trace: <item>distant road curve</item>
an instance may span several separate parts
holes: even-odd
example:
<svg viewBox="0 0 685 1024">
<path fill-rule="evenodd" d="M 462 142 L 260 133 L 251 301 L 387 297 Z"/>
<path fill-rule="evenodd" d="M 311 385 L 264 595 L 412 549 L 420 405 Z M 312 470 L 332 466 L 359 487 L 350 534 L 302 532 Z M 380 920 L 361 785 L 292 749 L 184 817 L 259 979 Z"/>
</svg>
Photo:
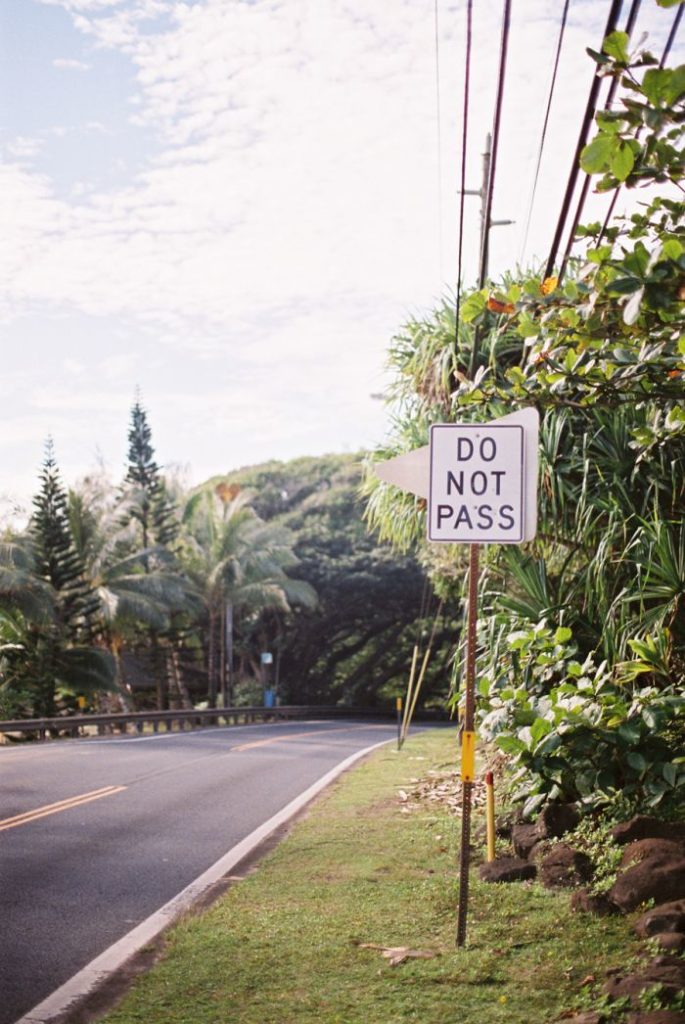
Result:
<svg viewBox="0 0 685 1024">
<path fill-rule="evenodd" d="M 194 883 L 214 866 L 201 884 L 211 884 L 247 854 L 246 837 L 256 843 L 281 822 L 276 816 L 342 763 L 397 735 L 394 725 L 335 718 L 121 738 L 101 738 L 0 749 L 0 916 L 0 1024 L 46 1020 L 50 1015 L 29 1013 L 117 942 L 120 953 L 132 952 L 137 928 L 144 944 L 159 918 L 152 918 L 163 906 L 166 920 L 179 909 L 177 897 L 187 889 L 180 903 L 199 895 Z M 84 974 L 60 998 L 70 997 L 88 981 Z"/>
</svg>

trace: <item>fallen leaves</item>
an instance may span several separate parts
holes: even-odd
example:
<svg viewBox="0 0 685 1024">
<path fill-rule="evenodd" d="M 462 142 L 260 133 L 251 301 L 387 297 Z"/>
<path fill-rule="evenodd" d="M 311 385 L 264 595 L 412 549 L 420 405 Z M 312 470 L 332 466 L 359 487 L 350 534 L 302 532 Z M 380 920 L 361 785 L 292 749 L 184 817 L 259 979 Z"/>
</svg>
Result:
<svg viewBox="0 0 685 1024">
<path fill-rule="evenodd" d="M 433 951 L 414 949 L 406 946 L 392 947 L 388 947 L 374 943 L 360 943 L 359 947 L 363 949 L 372 949 L 380 951 L 385 959 L 389 960 L 390 966 L 397 966 L 409 959 L 431 959 L 438 955 Z"/>
<path fill-rule="evenodd" d="M 462 786 L 460 773 L 457 769 L 446 771 L 429 771 L 426 777 L 416 782 L 409 791 L 402 789 L 398 790 L 398 797 L 401 804 L 401 812 L 407 814 L 422 804 L 437 804 L 447 807 L 456 814 L 461 814 L 462 796 Z M 475 806 L 483 806 L 486 801 L 486 789 L 483 781 L 477 780 L 473 788 L 473 802 Z"/>
</svg>

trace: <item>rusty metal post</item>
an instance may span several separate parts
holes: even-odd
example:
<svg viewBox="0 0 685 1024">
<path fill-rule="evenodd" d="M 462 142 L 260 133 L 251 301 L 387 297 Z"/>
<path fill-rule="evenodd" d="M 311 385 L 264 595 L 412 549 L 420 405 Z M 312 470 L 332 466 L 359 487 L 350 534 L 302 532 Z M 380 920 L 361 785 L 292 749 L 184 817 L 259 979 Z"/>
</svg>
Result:
<svg viewBox="0 0 685 1024">
<path fill-rule="evenodd" d="M 465 701 L 463 724 L 465 733 L 472 737 L 474 732 L 477 606 L 480 545 L 473 543 L 470 547 L 466 660 Z M 462 762 L 462 823 L 456 944 L 459 948 L 465 944 L 468 906 L 470 851 L 471 818 L 473 787 L 472 772 L 465 772 Z"/>
</svg>

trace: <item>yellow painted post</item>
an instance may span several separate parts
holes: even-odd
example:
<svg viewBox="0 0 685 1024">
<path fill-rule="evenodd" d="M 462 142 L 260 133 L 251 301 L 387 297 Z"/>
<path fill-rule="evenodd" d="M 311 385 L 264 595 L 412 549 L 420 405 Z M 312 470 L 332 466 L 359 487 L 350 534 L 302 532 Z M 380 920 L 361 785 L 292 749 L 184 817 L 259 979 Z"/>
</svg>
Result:
<svg viewBox="0 0 685 1024">
<path fill-rule="evenodd" d="M 461 776 L 462 782 L 473 783 L 475 780 L 475 739 L 476 735 L 474 731 L 464 731 L 462 735 L 461 758 Z"/>
<path fill-rule="evenodd" d="M 494 779 L 492 771 L 487 771 L 485 775 L 486 793 L 486 824 L 487 846 L 487 861 L 490 862 L 494 861 L 496 856 L 495 847 L 495 810 L 494 787 Z"/>
</svg>

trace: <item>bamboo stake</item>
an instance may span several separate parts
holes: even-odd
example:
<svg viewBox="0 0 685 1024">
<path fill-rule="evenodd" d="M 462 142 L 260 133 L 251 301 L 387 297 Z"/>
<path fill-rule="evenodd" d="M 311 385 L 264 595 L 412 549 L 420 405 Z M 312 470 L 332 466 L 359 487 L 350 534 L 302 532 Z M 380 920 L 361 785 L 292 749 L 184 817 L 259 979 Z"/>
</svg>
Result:
<svg viewBox="0 0 685 1024">
<path fill-rule="evenodd" d="M 419 651 L 418 642 L 414 647 L 406 698 L 405 702 L 401 728 L 400 740 L 398 749 L 400 749 L 404 741 L 408 714 L 410 705 Z"/>
</svg>

